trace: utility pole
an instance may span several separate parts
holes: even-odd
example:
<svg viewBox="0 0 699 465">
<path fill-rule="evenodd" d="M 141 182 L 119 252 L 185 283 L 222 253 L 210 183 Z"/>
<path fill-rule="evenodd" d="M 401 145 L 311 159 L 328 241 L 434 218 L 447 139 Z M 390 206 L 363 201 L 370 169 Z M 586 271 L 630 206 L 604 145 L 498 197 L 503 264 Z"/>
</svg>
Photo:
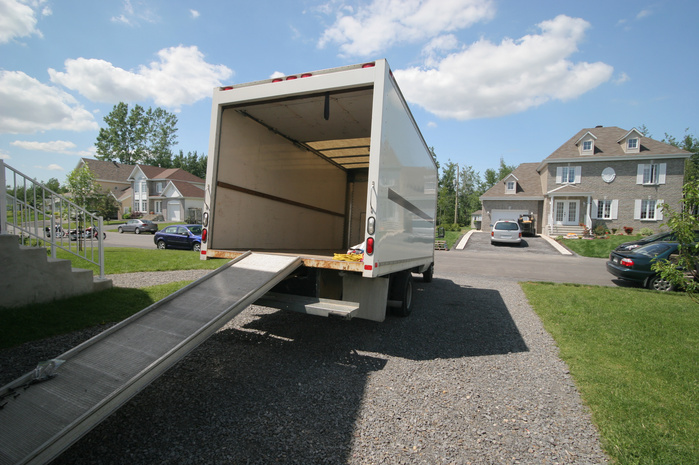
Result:
<svg viewBox="0 0 699 465">
<path fill-rule="evenodd" d="M 454 220 L 454 224 L 458 223 L 458 202 L 459 180 L 459 166 L 460 165 L 456 164 L 457 171 L 455 191 L 455 205 Z"/>
</svg>

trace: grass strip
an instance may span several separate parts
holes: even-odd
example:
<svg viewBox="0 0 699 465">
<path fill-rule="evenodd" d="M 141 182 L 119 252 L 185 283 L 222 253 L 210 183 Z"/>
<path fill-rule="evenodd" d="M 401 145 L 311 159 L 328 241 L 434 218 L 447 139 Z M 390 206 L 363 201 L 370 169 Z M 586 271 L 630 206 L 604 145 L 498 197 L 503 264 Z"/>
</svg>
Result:
<svg viewBox="0 0 699 465">
<path fill-rule="evenodd" d="M 608 258 L 611 251 L 622 243 L 629 242 L 641 239 L 644 236 L 638 235 L 612 235 L 605 239 L 597 238 L 589 240 L 587 239 L 562 239 L 560 242 L 574 252 L 579 255 L 587 257 L 602 258 Z"/>
<path fill-rule="evenodd" d="M 137 289 L 116 287 L 95 293 L 73 297 L 48 303 L 36 304 L 18 308 L 0 308 L 0 349 L 17 346 L 23 343 L 63 334 L 99 325 L 121 321 L 178 290 L 192 281 L 182 281 Z"/>
<path fill-rule="evenodd" d="M 530 303 L 558 344 L 561 358 L 566 361 L 585 402 L 591 409 L 594 421 L 600 431 L 606 452 L 620 464 L 697 464 L 699 419 L 699 307 L 683 294 L 664 294 L 638 289 L 617 289 L 544 283 L 522 283 Z"/>
</svg>

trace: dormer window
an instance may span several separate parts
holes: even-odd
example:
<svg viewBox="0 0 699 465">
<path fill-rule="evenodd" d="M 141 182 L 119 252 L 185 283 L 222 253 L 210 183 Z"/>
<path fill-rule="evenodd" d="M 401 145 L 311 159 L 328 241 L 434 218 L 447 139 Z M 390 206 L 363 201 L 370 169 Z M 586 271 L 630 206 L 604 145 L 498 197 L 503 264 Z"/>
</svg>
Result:
<svg viewBox="0 0 699 465">
<path fill-rule="evenodd" d="M 640 139 L 643 135 L 637 129 L 633 128 L 617 141 L 622 147 L 625 153 L 640 153 Z"/>
<path fill-rule="evenodd" d="M 588 152 L 592 150 L 592 141 L 590 140 L 588 140 L 583 142 L 583 150 L 584 152 Z"/>
<path fill-rule="evenodd" d="M 506 193 L 508 194 L 512 194 L 516 193 L 516 183 L 514 180 L 510 180 L 506 182 Z"/>
<path fill-rule="evenodd" d="M 581 155 L 593 155 L 595 150 L 595 141 L 597 138 L 595 135 L 588 131 L 581 137 L 576 141 L 580 154 Z"/>
</svg>

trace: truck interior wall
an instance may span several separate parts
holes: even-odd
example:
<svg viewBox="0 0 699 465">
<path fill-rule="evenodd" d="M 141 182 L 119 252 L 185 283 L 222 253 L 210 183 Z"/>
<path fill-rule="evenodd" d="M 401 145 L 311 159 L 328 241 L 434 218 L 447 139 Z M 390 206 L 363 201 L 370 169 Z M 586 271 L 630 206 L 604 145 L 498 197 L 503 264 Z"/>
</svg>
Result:
<svg viewBox="0 0 699 465">
<path fill-rule="evenodd" d="M 349 204 L 347 209 L 350 220 L 348 230 L 348 240 L 346 244 L 347 248 L 357 245 L 363 242 L 365 238 L 366 210 L 366 204 L 368 185 L 368 169 L 354 169 L 349 172 L 348 193 Z"/>
<path fill-rule="evenodd" d="M 217 249 L 245 250 L 249 249 L 342 251 L 344 247 L 347 182 L 346 172 L 305 149 L 276 134 L 260 124 L 229 108 L 224 110 L 221 119 L 216 202 L 213 206 L 215 222 L 212 226 L 209 247 Z M 262 196 L 223 187 L 227 185 L 258 193 Z"/>
</svg>

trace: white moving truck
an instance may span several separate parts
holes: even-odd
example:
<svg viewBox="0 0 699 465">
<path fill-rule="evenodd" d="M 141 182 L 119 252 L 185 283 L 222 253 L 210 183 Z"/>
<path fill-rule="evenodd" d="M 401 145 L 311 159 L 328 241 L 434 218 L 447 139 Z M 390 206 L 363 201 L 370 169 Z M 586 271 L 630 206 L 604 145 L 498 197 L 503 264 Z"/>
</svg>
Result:
<svg viewBox="0 0 699 465">
<path fill-rule="evenodd" d="M 398 315 L 408 316 L 412 308 L 412 273 L 422 273 L 425 281 L 432 280 L 438 169 L 385 60 L 214 89 L 203 223 L 202 258 L 235 258 L 247 250 L 301 256 L 303 264 L 262 300 L 264 305 L 322 315 L 339 315 L 383 321 L 388 306 Z M 336 256 L 359 244 L 363 252 L 363 261 L 338 260 Z"/>
</svg>

